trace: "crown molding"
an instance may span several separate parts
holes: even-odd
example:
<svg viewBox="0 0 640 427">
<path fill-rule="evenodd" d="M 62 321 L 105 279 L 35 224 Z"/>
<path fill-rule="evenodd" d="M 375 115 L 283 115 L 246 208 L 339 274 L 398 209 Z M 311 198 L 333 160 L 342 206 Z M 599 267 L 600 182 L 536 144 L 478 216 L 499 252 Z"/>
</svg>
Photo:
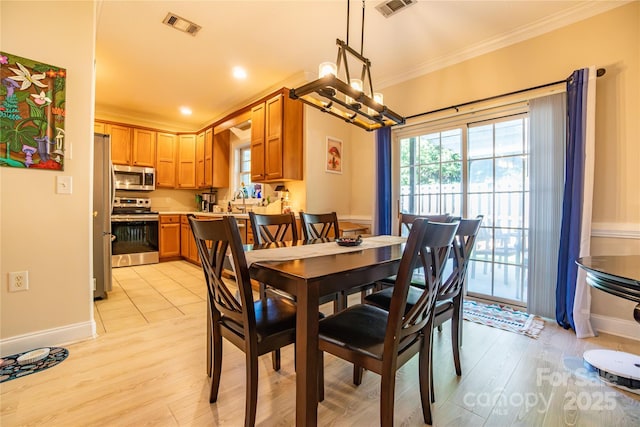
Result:
<svg viewBox="0 0 640 427">
<path fill-rule="evenodd" d="M 377 79 L 377 87 L 383 88 L 398 84 L 465 61 L 509 46 L 535 37 L 586 19 L 632 2 L 634 0 L 623 0 L 619 1 L 598 1 L 582 2 L 573 7 L 525 26 L 520 27 L 515 30 L 490 38 L 450 54 L 429 60 L 406 72 L 387 78 Z"/>
</svg>

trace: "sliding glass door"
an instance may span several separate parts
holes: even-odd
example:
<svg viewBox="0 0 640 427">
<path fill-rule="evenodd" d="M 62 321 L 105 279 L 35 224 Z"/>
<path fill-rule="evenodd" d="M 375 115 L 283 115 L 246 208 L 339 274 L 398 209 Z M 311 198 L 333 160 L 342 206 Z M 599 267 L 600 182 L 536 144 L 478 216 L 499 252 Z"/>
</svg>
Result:
<svg viewBox="0 0 640 427">
<path fill-rule="evenodd" d="M 424 214 L 446 213 L 462 217 L 484 216 L 483 222 L 469 268 L 467 290 L 470 295 L 498 301 L 526 305 L 528 249 L 528 203 L 529 197 L 528 166 L 528 120 L 526 112 L 474 122 L 469 121 L 448 126 L 422 126 L 414 130 L 404 129 L 396 135 L 398 144 L 395 180 L 399 196 L 398 210 L 403 213 Z"/>
</svg>

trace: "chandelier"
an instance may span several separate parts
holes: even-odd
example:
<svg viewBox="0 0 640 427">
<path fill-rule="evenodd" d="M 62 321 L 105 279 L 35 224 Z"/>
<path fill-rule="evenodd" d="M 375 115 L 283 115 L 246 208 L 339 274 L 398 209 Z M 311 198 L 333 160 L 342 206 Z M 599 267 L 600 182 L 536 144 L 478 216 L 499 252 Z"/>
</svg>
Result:
<svg viewBox="0 0 640 427">
<path fill-rule="evenodd" d="M 361 47 L 359 53 L 349 46 L 349 14 L 350 4 L 347 0 L 347 42 L 337 39 L 338 53 L 336 63 L 324 62 L 320 64 L 318 79 L 290 91 L 289 96 L 293 99 L 298 99 L 311 106 L 369 131 L 405 123 L 405 118 L 391 110 L 383 104 L 383 94 L 374 91 L 370 73 L 371 61 L 363 55 L 365 0 L 362 1 L 362 14 Z M 348 62 L 348 58 L 355 59 L 361 66 L 360 78 L 351 78 Z"/>
</svg>

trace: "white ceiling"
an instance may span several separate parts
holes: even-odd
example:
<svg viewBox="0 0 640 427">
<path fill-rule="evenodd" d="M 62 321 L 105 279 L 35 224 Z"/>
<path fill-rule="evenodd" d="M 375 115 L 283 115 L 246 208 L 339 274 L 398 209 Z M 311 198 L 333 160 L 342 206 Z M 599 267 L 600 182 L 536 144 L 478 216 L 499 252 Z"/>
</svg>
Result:
<svg viewBox="0 0 640 427">
<path fill-rule="evenodd" d="M 271 91 L 286 85 L 290 87 L 316 78 L 318 63 L 336 60 L 336 38 L 346 40 L 347 0 L 274 0 L 126 1 L 102 0 L 97 13 L 96 70 L 96 116 L 127 119 L 171 130 L 197 130 Z M 537 1 L 522 0 L 500 1 L 439 1 L 423 0 L 386 19 L 374 8 L 383 0 L 367 0 L 365 10 L 364 55 L 372 61 L 372 78 L 376 90 L 477 55 L 529 38 L 621 5 L 622 1 Z M 194 37 L 161 23 L 169 11 L 202 26 L 201 31 Z M 359 51 L 362 13 L 362 1 L 352 0 L 349 45 Z M 237 64 L 247 69 L 248 77 L 245 81 L 234 80 L 230 72 Z M 194 111 L 190 117 L 181 116 L 178 110 L 183 104 Z"/>
</svg>

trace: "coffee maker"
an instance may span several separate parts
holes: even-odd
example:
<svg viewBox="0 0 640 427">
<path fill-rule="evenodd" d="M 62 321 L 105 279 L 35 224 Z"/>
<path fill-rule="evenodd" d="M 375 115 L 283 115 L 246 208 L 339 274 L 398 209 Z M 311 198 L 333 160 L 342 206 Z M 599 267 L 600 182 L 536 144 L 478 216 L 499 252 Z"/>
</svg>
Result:
<svg viewBox="0 0 640 427">
<path fill-rule="evenodd" d="M 215 203 L 216 204 L 217 193 L 216 191 L 212 191 L 210 192 L 206 192 L 201 194 L 202 198 L 201 205 L 201 211 L 204 212 L 213 212 L 214 208 Z"/>
</svg>

